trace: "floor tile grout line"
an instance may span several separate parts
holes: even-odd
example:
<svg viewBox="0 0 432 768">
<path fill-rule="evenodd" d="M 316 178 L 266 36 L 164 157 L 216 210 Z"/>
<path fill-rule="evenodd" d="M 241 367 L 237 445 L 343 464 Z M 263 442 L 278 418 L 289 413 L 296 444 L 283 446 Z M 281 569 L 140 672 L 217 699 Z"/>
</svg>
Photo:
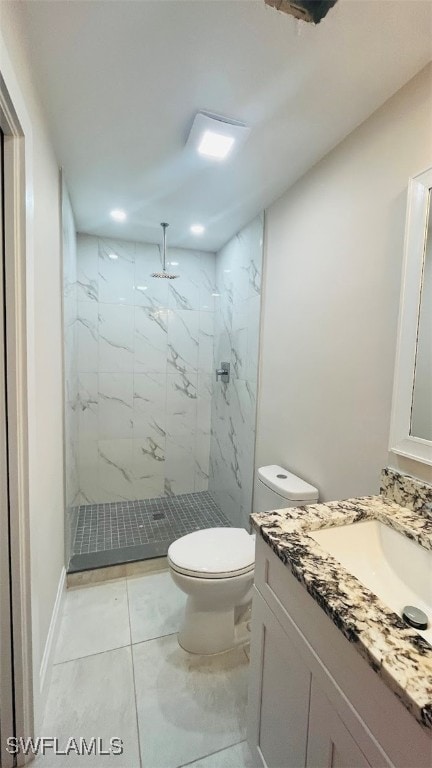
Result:
<svg viewBox="0 0 432 768">
<path fill-rule="evenodd" d="M 85 659 L 90 658 L 108 653 L 126 648 L 131 648 L 130 642 L 129 644 L 118 646 L 101 651 L 97 651 L 93 653 L 91 653 L 65 660 L 56 662 L 53 663 L 53 667 L 71 663 Z"/>
<path fill-rule="evenodd" d="M 194 759 L 185 763 L 180 764 L 177 768 L 188 768 L 188 766 L 193 766 L 196 762 L 208 759 L 207 758 L 221 753 L 228 749 L 246 742 L 246 738 L 239 741 L 229 745 L 225 746 L 220 749 L 216 750 L 205 755 Z"/>
<path fill-rule="evenodd" d="M 126 587 L 126 592 L 127 608 L 128 612 L 129 634 L 129 638 L 130 642 L 129 643 L 131 647 L 132 645 L 132 637 L 131 616 L 130 607 L 129 590 L 127 576 L 125 577 Z"/>
<path fill-rule="evenodd" d="M 177 630 L 174 632 L 165 634 L 154 637 L 141 640 L 134 642 L 132 642 L 131 647 L 148 643 L 153 641 L 162 639 L 167 637 L 171 637 L 178 634 Z"/>
<path fill-rule="evenodd" d="M 76 661 L 101 655 L 107 653 L 125 648 L 131 648 L 131 649 L 135 646 L 172 636 L 177 635 L 177 632 L 173 632 L 162 635 L 133 642 L 123 645 L 87 654 L 62 661 L 54 662 L 52 666 L 57 666 L 70 663 Z"/>
<path fill-rule="evenodd" d="M 128 585 L 126 584 L 127 593 L 128 609 L 129 620 L 130 640 L 130 651 L 132 668 L 132 672 L 134 695 L 135 711 L 136 727 L 138 744 L 139 764 L 139 768 L 142 768 L 142 763 L 141 740 L 139 724 L 137 696 L 136 683 L 135 670 L 134 655 L 132 639 L 132 632 L 130 616 L 130 611 L 129 594 Z"/>
</svg>

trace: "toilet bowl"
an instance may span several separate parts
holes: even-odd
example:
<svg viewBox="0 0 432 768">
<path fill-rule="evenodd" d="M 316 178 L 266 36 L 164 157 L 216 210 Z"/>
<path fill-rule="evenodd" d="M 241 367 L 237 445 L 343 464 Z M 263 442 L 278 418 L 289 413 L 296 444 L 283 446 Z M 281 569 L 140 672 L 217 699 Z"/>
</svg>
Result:
<svg viewBox="0 0 432 768">
<path fill-rule="evenodd" d="M 191 653 L 207 655 L 226 651 L 247 640 L 247 635 L 240 636 L 236 623 L 236 611 L 241 606 L 246 606 L 251 601 L 254 572 L 255 546 L 254 536 L 239 528 L 224 528 L 220 527 L 196 531 L 177 540 L 168 548 L 168 562 L 171 576 L 176 584 L 187 596 L 183 623 L 178 635 L 178 641 L 182 648 Z"/>
<path fill-rule="evenodd" d="M 187 596 L 183 623 L 178 635 L 179 645 L 188 652 L 205 655 L 219 653 L 234 647 L 248 639 L 247 633 L 241 634 L 244 628 L 241 622 L 251 601 L 254 576 L 255 544 L 254 537 L 241 528 L 220 527 L 196 531 L 177 540 L 168 548 L 168 563 L 171 576 L 176 584 Z M 258 512 L 315 503 L 318 499 L 317 489 L 278 465 L 269 465 L 258 470 L 254 498 L 254 512 Z"/>
</svg>

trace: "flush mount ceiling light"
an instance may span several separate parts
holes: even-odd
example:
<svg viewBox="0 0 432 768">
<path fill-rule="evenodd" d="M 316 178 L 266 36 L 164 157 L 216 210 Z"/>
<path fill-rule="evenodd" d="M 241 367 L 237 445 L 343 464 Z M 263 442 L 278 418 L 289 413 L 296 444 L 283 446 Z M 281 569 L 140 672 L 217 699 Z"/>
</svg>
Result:
<svg viewBox="0 0 432 768">
<path fill-rule="evenodd" d="M 118 222 L 122 222 L 126 220 L 127 216 L 125 211 L 120 209 L 115 209 L 111 210 L 110 215 L 113 219 L 114 220 Z"/>
<path fill-rule="evenodd" d="M 247 138 L 250 131 L 248 127 L 238 121 L 204 112 L 198 112 L 194 119 L 187 143 L 200 157 L 212 161 L 221 161 L 235 153 Z"/>
<path fill-rule="evenodd" d="M 226 135 L 210 130 L 206 130 L 204 133 L 198 148 L 199 154 L 212 158 L 221 160 L 226 158 L 233 146 L 235 141 L 234 137 Z"/>
<path fill-rule="evenodd" d="M 192 233 L 196 235 L 200 235 L 204 233 L 205 229 L 203 225 L 199 224 L 195 224 L 190 227 L 191 234 Z"/>
</svg>

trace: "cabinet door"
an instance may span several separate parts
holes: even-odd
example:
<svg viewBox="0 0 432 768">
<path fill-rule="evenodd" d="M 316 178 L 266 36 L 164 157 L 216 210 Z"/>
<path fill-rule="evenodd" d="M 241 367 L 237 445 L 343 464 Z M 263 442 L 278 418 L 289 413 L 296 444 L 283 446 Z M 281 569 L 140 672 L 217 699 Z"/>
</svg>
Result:
<svg viewBox="0 0 432 768">
<path fill-rule="evenodd" d="M 311 691 L 309 726 L 307 756 L 307 768 L 370 768 L 370 764 L 331 704 L 325 695 L 320 689 L 313 677 Z"/>
<path fill-rule="evenodd" d="M 254 589 L 252 617 L 251 668 L 251 680 L 249 692 L 248 742 L 256 761 L 269 768 L 304 768 L 306 761 L 308 718 L 311 675 L 297 650 L 259 593 Z"/>
</svg>

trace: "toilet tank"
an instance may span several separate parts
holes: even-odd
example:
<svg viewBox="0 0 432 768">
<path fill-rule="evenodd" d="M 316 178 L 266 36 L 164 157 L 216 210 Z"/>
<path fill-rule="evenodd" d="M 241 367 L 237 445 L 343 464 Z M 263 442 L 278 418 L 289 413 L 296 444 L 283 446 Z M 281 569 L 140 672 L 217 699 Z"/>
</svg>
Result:
<svg viewBox="0 0 432 768">
<path fill-rule="evenodd" d="M 280 509 L 316 503 L 318 499 L 318 490 L 313 486 L 287 470 L 277 465 L 269 465 L 258 469 L 254 497 L 253 509 L 255 513 L 265 512 L 274 509 Z"/>
</svg>

